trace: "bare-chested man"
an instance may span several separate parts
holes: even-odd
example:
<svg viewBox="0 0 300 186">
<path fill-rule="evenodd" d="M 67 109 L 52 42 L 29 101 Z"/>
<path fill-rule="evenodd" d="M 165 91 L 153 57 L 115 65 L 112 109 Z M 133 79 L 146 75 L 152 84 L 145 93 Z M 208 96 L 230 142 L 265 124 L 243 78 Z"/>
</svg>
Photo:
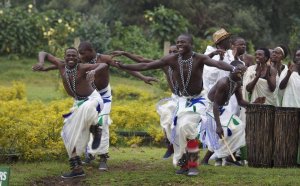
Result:
<svg viewBox="0 0 300 186">
<path fill-rule="evenodd" d="M 62 175 L 62 178 L 71 178 L 85 176 L 80 158 L 80 155 L 84 153 L 89 140 L 91 127 L 97 125 L 99 111 L 103 108 L 103 101 L 101 97 L 92 86 L 91 83 L 94 77 L 102 73 L 108 69 L 108 65 L 104 64 L 84 64 L 78 63 L 79 59 L 79 55 L 77 49 L 73 48 L 68 48 L 65 52 L 64 61 L 58 59 L 51 55 L 44 52 L 39 52 L 39 63 L 32 69 L 40 68 L 40 64 L 43 64 L 46 59 L 58 68 L 63 81 L 64 88 L 69 95 L 75 99 L 75 103 L 70 114 L 65 115 L 64 126 L 62 132 L 62 137 L 70 159 L 71 172 Z"/>
<path fill-rule="evenodd" d="M 86 158 L 82 163 L 89 163 L 95 159 L 95 155 L 99 155 L 100 159 L 99 170 L 104 171 L 108 169 L 107 163 L 109 148 L 109 126 L 112 122 L 110 117 L 112 98 L 111 92 L 111 88 L 109 82 L 109 68 L 104 69 L 106 70 L 102 70 L 101 74 L 96 75 L 92 85 L 98 92 L 101 96 L 104 102 L 104 107 L 99 114 L 98 125 L 91 128 L 92 135 L 88 146 L 86 154 Z M 104 64 L 111 65 L 115 66 L 111 57 L 112 56 L 97 53 L 90 42 L 84 41 L 79 44 L 78 50 L 79 51 L 81 62 L 91 64 Z M 151 77 L 145 76 L 138 72 L 130 71 L 126 71 L 136 77 L 142 80 L 146 83 L 151 84 L 152 81 L 156 81 L 156 79 Z M 39 63 L 34 70 L 45 71 L 49 70 L 56 69 L 56 67 L 51 66 L 47 68 L 41 63 Z M 46 55 L 41 54 L 41 58 Z"/>
<path fill-rule="evenodd" d="M 224 164 L 231 162 L 236 164 L 234 165 L 241 165 L 237 162 L 234 162 L 230 155 L 225 143 L 222 139 L 226 140 L 231 151 L 235 152 L 242 147 L 246 146 L 245 137 L 245 123 L 243 123 L 235 113 L 232 113 L 230 109 L 226 109 L 224 106 L 228 105 L 231 96 L 235 93 L 239 106 L 247 106 L 249 103 L 243 99 L 241 85 L 242 87 L 242 77 L 247 68 L 239 61 L 234 61 L 230 64 L 237 66 L 234 72 L 230 73 L 229 77 L 224 77 L 217 82 L 211 89 L 208 94 L 209 104 L 207 111 L 208 116 L 207 121 L 202 123 L 200 131 L 200 136 L 204 143 L 208 145 L 210 149 L 212 149 L 218 158 L 222 158 L 226 159 Z M 259 98 L 255 101 L 260 101 L 264 98 Z M 217 138 L 216 133 L 218 136 Z"/>
<path fill-rule="evenodd" d="M 172 131 L 171 142 L 173 143 L 174 151 L 173 162 L 174 166 L 178 165 L 182 168 L 176 173 L 180 174 L 195 175 L 199 173 L 197 168 L 198 164 L 199 143 L 196 139 L 198 132 L 197 128 L 201 120 L 205 118 L 206 102 L 204 97 L 205 93 L 203 90 L 203 85 L 202 78 L 204 65 L 215 66 L 224 70 L 230 71 L 234 69 L 234 67 L 226 63 L 216 61 L 205 55 L 194 53 L 192 50 L 192 43 L 193 41 L 191 36 L 187 34 L 182 34 L 177 38 L 176 45 L 178 49 L 178 54 L 166 56 L 160 59 L 150 63 L 142 63 L 129 65 L 125 65 L 121 63 L 118 64 L 122 68 L 130 70 L 140 70 L 138 71 L 156 69 L 168 66 L 171 66 L 171 72 L 175 82 L 179 86 L 175 87 L 175 91 L 178 92 L 178 96 L 172 100 L 178 105 L 177 111 L 174 115 L 174 122 L 172 126 Z"/>
</svg>

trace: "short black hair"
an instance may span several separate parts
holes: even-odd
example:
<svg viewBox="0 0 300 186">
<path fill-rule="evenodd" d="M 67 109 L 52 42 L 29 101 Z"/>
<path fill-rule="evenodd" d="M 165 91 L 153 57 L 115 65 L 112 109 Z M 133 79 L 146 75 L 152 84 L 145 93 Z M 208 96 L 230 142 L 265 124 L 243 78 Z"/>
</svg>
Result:
<svg viewBox="0 0 300 186">
<path fill-rule="evenodd" d="M 235 60 L 231 62 L 230 65 L 234 66 L 243 65 L 244 65 L 241 61 L 237 60 Z"/>
<path fill-rule="evenodd" d="M 241 39 L 246 40 L 244 38 L 237 36 L 232 37 L 230 38 L 232 46 L 233 45 L 234 45 L 237 40 Z"/>
<path fill-rule="evenodd" d="M 267 61 L 268 61 L 270 57 L 270 53 L 269 49 L 261 47 L 262 48 L 258 48 L 257 50 L 261 50 L 264 51 L 265 58 L 266 56 L 267 58 L 266 62 Z"/>
<path fill-rule="evenodd" d="M 94 49 L 92 43 L 88 41 L 84 41 L 80 42 L 80 43 L 78 47 L 79 50 L 89 51 L 93 51 Z"/>
<path fill-rule="evenodd" d="M 78 54 L 79 54 L 77 49 L 74 47 L 69 47 L 65 49 L 65 53 L 66 55 L 67 50 L 71 49 L 76 51 L 77 53 Z"/>
<path fill-rule="evenodd" d="M 193 38 L 191 34 L 187 33 L 184 33 L 180 34 L 180 36 L 184 36 L 188 38 L 191 44 L 193 44 Z"/>
</svg>

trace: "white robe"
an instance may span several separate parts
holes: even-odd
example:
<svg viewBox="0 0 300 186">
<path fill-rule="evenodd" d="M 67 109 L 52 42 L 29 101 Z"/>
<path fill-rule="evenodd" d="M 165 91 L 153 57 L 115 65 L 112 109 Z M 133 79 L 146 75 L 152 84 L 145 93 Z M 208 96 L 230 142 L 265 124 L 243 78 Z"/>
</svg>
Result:
<svg viewBox="0 0 300 186">
<path fill-rule="evenodd" d="M 227 106 L 220 107 L 220 120 L 224 133 L 224 137 L 231 151 L 235 152 L 246 145 L 245 134 L 245 123 L 237 116 L 231 113 Z M 213 113 L 213 103 L 209 103 L 209 106 L 207 112 L 207 122 L 202 122 L 200 130 L 200 139 L 203 143 L 207 145 L 209 150 L 215 153 L 218 158 L 228 157 L 230 153 L 222 139 L 220 139 L 216 133 L 216 124 Z"/>
<path fill-rule="evenodd" d="M 71 159 L 74 148 L 76 148 L 76 154 L 80 156 L 80 155 L 84 153 L 89 140 L 90 134 L 90 126 L 97 124 L 98 120 L 98 113 L 97 108 L 99 105 L 101 110 L 103 107 L 103 101 L 100 96 L 96 89 L 88 98 L 88 100 L 84 101 L 76 101 L 71 110 L 71 114 L 65 117 L 63 129 L 61 134 L 68 154 Z"/>
<path fill-rule="evenodd" d="M 112 99 L 111 88 L 109 84 L 107 87 L 103 89 L 98 91 L 98 92 L 103 100 L 104 104 L 103 108 L 99 114 L 98 117 L 98 124 L 102 125 L 102 131 L 101 142 L 98 148 L 97 149 L 93 149 L 91 148 L 93 140 L 93 136 L 94 135 L 90 134 L 90 140 L 88 144 L 87 151 L 87 153 L 94 155 L 99 155 L 108 153 L 109 149 L 109 126 L 112 122 L 111 118 L 110 117 L 111 107 Z"/>
<path fill-rule="evenodd" d="M 205 90 L 200 95 L 192 97 L 182 97 L 176 96 L 168 101 L 166 106 L 162 109 L 158 109 L 158 113 L 162 116 L 164 114 L 169 114 L 162 123 L 168 123 L 166 129 L 170 131 L 169 138 L 171 143 L 173 143 L 174 150 L 173 161 L 173 165 L 176 166 L 179 160 L 186 151 L 187 143 L 188 140 L 196 139 L 198 135 L 199 127 L 201 120 L 206 120 L 206 105 Z M 171 114 L 172 116 L 172 124 L 170 128 L 169 126 Z"/>
<path fill-rule="evenodd" d="M 173 95 L 169 98 L 166 98 L 159 101 L 157 104 L 156 108 L 157 112 L 160 116 L 160 124 L 166 134 L 166 136 L 171 143 L 171 130 L 176 113 L 177 104 L 176 97 L 178 97 L 174 94 L 171 94 Z"/>
<path fill-rule="evenodd" d="M 300 76 L 298 72 L 292 72 L 292 73 L 287 84 L 287 86 L 283 91 L 282 107 L 291 107 L 300 108 L 300 98 L 299 94 L 300 90 Z"/>
</svg>

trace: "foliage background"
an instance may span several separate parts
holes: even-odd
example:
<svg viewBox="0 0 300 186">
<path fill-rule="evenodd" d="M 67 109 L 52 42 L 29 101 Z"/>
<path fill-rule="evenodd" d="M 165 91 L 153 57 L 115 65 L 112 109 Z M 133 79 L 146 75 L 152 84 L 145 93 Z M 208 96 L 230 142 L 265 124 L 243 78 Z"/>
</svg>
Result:
<svg viewBox="0 0 300 186">
<path fill-rule="evenodd" d="M 192 34 L 201 43 L 196 43 L 195 49 L 202 53 L 207 43 L 201 40 L 211 40 L 211 35 L 217 28 L 224 27 L 232 33 L 243 37 L 255 47 L 274 47 L 279 44 L 284 44 L 290 46 L 292 52 L 299 46 L 299 21 L 300 13 L 296 7 L 300 7 L 300 2 L 296 0 L 283 1 L 275 0 L 258 1 L 232 0 L 217 1 L 213 0 L 203 0 L 199 1 L 191 0 L 182 1 L 178 0 L 169 1 L 165 0 L 94 0 L 84 1 L 72 0 L 38 0 L 7 0 L 0 2 L 0 21 L 1 25 L 0 36 L 0 55 L 11 54 L 33 55 L 40 49 L 56 52 L 65 46 L 73 45 L 74 38 L 78 37 L 82 40 L 91 40 L 100 52 L 104 52 L 116 49 L 116 40 L 123 42 L 129 36 L 122 32 L 128 27 L 129 32 L 135 27 L 139 28 L 133 32 L 131 39 L 138 41 L 143 37 L 147 41 L 142 44 L 151 43 L 150 47 L 152 52 L 140 50 L 135 45 L 118 45 L 117 47 L 143 54 L 153 58 L 160 57 L 164 40 L 174 42 L 178 34 L 186 31 Z M 123 25 L 122 29 L 115 25 Z M 124 34 L 124 38 L 119 36 Z"/>
</svg>

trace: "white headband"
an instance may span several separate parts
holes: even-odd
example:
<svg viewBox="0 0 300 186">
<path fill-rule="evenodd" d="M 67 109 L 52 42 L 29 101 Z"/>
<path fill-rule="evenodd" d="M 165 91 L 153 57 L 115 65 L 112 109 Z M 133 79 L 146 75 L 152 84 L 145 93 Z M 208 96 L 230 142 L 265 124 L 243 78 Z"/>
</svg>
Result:
<svg viewBox="0 0 300 186">
<path fill-rule="evenodd" d="M 282 48 L 278 46 L 279 47 L 274 48 L 277 49 L 278 49 L 282 52 L 283 56 L 285 56 L 285 52 L 284 52 L 283 48 Z"/>
</svg>

